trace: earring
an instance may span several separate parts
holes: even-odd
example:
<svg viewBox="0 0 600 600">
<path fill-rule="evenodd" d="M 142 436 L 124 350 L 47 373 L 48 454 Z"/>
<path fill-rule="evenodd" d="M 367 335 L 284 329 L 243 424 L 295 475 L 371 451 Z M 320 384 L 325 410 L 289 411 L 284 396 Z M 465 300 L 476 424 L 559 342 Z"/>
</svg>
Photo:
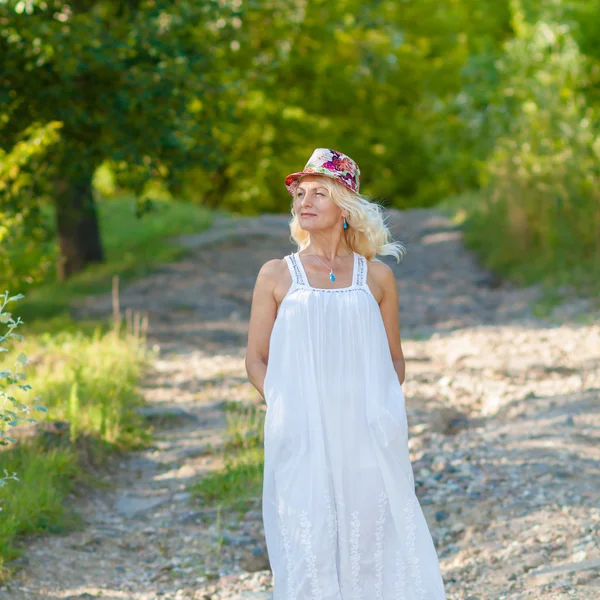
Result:
<svg viewBox="0 0 600 600">
<path fill-rule="evenodd" d="M 344 221 L 343 228 L 346 229 L 348 228 L 348 225 L 345 218 L 344 217 Z"/>
</svg>

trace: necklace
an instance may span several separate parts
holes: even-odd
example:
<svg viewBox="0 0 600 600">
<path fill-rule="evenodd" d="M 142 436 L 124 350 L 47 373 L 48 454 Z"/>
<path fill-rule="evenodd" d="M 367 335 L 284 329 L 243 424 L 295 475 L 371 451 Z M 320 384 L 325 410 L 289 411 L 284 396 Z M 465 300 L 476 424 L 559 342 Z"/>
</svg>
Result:
<svg viewBox="0 0 600 600">
<path fill-rule="evenodd" d="M 316 254 L 312 254 L 323 264 L 327 267 L 330 271 L 329 277 L 332 282 L 336 279 L 333 268 L 328 265 L 321 260 Z M 349 256 L 353 253 L 351 252 L 343 256 Z"/>
</svg>

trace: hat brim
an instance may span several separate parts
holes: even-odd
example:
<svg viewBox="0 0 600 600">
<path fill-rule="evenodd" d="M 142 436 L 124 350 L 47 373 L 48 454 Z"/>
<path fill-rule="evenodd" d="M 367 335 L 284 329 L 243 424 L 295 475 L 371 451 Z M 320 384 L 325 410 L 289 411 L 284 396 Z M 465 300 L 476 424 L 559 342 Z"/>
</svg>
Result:
<svg viewBox="0 0 600 600">
<path fill-rule="evenodd" d="M 330 178 L 339 182 L 352 191 L 354 191 L 351 186 L 344 182 L 341 178 L 329 173 L 325 173 L 317 171 L 309 170 L 303 170 L 305 171 L 289 174 L 285 179 L 285 184 L 290 194 L 293 195 L 295 190 L 297 180 L 304 175 L 317 175 Z"/>
</svg>

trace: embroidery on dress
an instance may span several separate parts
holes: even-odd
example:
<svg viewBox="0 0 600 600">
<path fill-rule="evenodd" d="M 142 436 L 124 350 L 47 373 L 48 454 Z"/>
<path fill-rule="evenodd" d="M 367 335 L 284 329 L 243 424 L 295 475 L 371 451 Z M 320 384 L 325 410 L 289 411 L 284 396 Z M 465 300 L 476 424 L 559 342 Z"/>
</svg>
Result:
<svg viewBox="0 0 600 600">
<path fill-rule="evenodd" d="M 420 561 L 416 553 L 416 526 L 414 518 L 415 512 L 415 504 L 417 500 L 413 494 L 407 502 L 404 510 L 406 515 L 407 537 L 408 559 L 413 577 L 415 582 L 415 587 L 421 600 L 425 600 L 426 591 L 423 587 L 422 583 Z"/>
<path fill-rule="evenodd" d="M 301 535 L 301 542 L 304 547 L 307 569 L 311 580 L 312 596 L 312 600 L 322 600 L 322 591 L 319 585 L 318 576 L 318 571 L 316 565 L 316 557 L 312 548 L 312 536 L 310 528 L 311 526 L 307 511 L 302 511 L 300 519 Z"/>
<path fill-rule="evenodd" d="M 291 547 L 287 527 L 284 520 L 282 510 L 278 510 L 280 522 L 280 532 L 282 539 L 284 549 L 284 553 L 286 561 L 287 589 L 286 600 L 296 600 L 296 594 L 294 588 L 292 569 Z"/>
<path fill-rule="evenodd" d="M 345 502 L 340 499 L 334 498 L 336 507 L 336 512 L 339 524 L 338 530 L 338 534 L 339 542 L 342 547 L 348 547 L 348 541 L 345 532 L 347 531 L 346 516 L 346 506 Z"/>
<path fill-rule="evenodd" d="M 327 489 L 326 489 L 324 493 L 327 527 L 331 541 L 335 542 L 336 519 L 334 511 L 332 505 L 331 498 Z"/>
<path fill-rule="evenodd" d="M 351 513 L 350 534 L 350 546 L 351 550 L 350 555 L 352 582 L 351 580 L 354 600 L 361 600 L 362 596 L 360 586 L 359 572 L 360 566 L 360 554 L 359 550 L 360 536 L 360 522 L 358 509 Z"/>
<path fill-rule="evenodd" d="M 375 562 L 376 577 L 375 588 L 376 593 L 375 598 L 377 600 L 381 600 L 383 597 L 383 548 L 384 526 L 386 516 L 387 500 L 387 494 L 382 489 L 379 494 L 378 505 L 378 517 L 376 522 L 375 539 L 375 543 L 376 547 L 374 556 Z"/>
<path fill-rule="evenodd" d="M 406 596 L 406 567 L 401 551 L 397 549 L 396 556 L 396 569 L 395 592 L 397 600 L 403 600 Z"/>
</svg>

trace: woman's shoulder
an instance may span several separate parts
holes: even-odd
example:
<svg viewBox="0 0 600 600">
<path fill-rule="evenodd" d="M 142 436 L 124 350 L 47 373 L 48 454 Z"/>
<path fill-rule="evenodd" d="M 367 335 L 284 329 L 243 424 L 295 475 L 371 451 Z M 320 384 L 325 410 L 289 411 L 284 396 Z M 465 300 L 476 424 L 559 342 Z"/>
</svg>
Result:
<svg viewBox="0 0 600 600">
<path fill-rule="evenodd" d="M 370 270 L 383 275 L 393 273 L 393 271 L 390 266 L 377 257 L 374 257 L 371 259 L 366 258 Z"/>
<path fill-rule="evenodd" d="M 372 260 L 367 260 L 369 267 L 369 272 L 373 278 L 379 283 L 385 285 L 386 282 L 395 281 L 395 277 L 394 272 L 390 266 L 377 258 L 370 259 Z"/>
<path fill-rule="evenodd" d="M 270 259 L 263 263 L 259 270 L 258 276 L 262 278 L 267 279 L 277 280 L 281 275 L 285 271 L 287 271 L 286 257 Z"/>
</svg>

